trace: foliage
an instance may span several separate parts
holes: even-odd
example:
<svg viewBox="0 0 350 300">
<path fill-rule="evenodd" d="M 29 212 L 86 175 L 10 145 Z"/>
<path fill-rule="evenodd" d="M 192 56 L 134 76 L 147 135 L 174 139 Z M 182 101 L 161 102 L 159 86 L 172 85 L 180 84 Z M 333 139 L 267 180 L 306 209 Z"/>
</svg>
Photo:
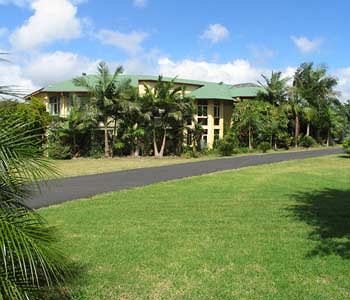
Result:
<svg viewBox="0 0 350 300">
<path fill-rule="evenodd" d="M 343 142 L 343 144 L 342 145 L 346 153 L 350 155 L 350 137 L 347 137 Z"/>
<path fill-rule="evenodd" d="M 230 156 L 232 155 L 234 150 L 237 146 L 237 141 L 235 136 L 231 133 L 229 134 L 228 134 L 222 139 L 218 141 L 217 148 L 218 151 L 221 156 Z"/>
<path fill-rule="evenodd" d="M 123 68 L 121 66 L 117 68 L 113 74 L 111 74 L 107 65 L 105 62 L 99 62 L 97 69 L 96 81 L 92 83 L 84 76 L 79 77 L 74 79 L 75 85 L 80 86 L 86 87 L 89 91 L 91 96 L 91 103 L 96 109 L 96 119 L 98 122 L 102 122 L 104 130 L 104 156 L 108 158 L 111 156 L 110 145 L 109 130 L 110 121 L 110 117 L 114 116 L 115 112 L 118 108 L 116 107 L 117 99 L 120 93 L 121 87 L 121 83 L 117 80 L 119 75 L 123 72 Z M 124 82 L 122 84 L 124 87 Z"/>
<path fill-rule="evenodd" d="M 6 100 L 0 101 L 0 119 L 3 124 L 7 124 L 8 127 L 15 122 L 23 124 L 23 131 L 32 130 L 36 132 L 35 138 L 37 141 L 36 145 L 40 148 L 43 148 L 46 139 L 45 135 L 47 128 L 51 121 L 51 118 L 42 99 L 32 98 L 31 102 L 19 102 L 16 100 Z"/>
<path fill-rule="evenodd" d="M 55 245 L 56 238 L 54 229 L 48 225 L 38 214 L 24 206 L 23 202 L 31 193 L 34 185 L 40 180 L 51 176 L 54 171 L 49 162 L 41 158 L 41 153 L 38 149 L 38 141 L 37 134 L 32 130 L 25 130 L 25 126 L 16 120 L 11 123 L 0 123 L 0 258 L 0 299 L 34 299 L 36 293 L 44 287 L 49 287 L 58 282 L 63 280 L 66 271 L 64 257 Z"/>
<path fill-rule="evenodd" d="M 267 102 L 275 106 L 279 106 L 285 103 L 287 99 L 287 84 L 290 78 L 282 78 L 282 72 L 272 72 L 270 78 L 262 74 L 263 82 L 258 81 L 259 85 L 264 89 L 258 92 L 257 99 L 263 101 Z"/>
<path fill-rule="evenodd" d="M 266 142 L 261 142 L 258 146 L 259 150 L 264 153 L 268 152 L 267 151 L 271 149 L 270 143 Z"/>
<path fill-rule="evenodd" d="M 72 156 L 72 151 L 70 146 L 68 145 L 62 145 L 61 143 L 57 142 L 49 145 L 48 150 L 48 157 L 54 159 L 63 159 L 63 160 L 67 159 L 71 159 L 73 155 Z"/>
<path fill-rule="evenodd" d="M 166 146 L 166 142 L 169 131 L 174 130 L 178 136 L 182 136 L 183 129 L 185 128 L 185 122 L 190 117 L 192 117 L 194 111 L 193 100 L 192 98 L 186 96 L 184 86 L 176 86 L 174 80 L 168 81 L 163 81 L 162 76 L 159 76 L 154 88 L 145 84 L 145 94 L 143 97 L 143 109 L 148 112 L 150 119 L 150 127 L 152 131 L 152 139 L 154 156 L 159 157 L 163 156 Z M 182 138 L 179 139 L 182 144 Z M 159 149 L 159 141 L 161 145 Z"/>
<path fill-rule="evenodd" d="M 303 136 L 300 140 L 300 146 L 307 148 L 308 148 L 312 147 L 316 145 L 316 142 L 314 138 L 310 136 Z"/>
</svg>

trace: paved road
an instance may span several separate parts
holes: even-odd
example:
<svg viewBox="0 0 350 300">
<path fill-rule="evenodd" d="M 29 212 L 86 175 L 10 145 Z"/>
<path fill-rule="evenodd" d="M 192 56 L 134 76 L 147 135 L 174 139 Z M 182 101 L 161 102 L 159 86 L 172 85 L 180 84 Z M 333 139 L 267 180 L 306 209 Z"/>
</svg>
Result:
<svg viewBox="0 0 350 300">
<path fill-rule="evenodd" d="M 274 163 L 288 160 L 299 159 L 342 153 L 342 149 L 336 149 L 332 149 L 304 151 L 300 152 L 280 153 L 234 157 L 180 164 L 168 166 L 156 167 L 128 170 L 101 174 L 90 175 L 68 178 L 51 180 L 41 187 L 41 194 L 38 194 L 28 201 L 27 205 L 33 208 L 38 208 L 61 203 L 70 200 L 90 197 L 97 194 L 135 187 L 143 186 L 163 181 L 193 176 L 220 171 L 264 164 Z"/>
</svg>

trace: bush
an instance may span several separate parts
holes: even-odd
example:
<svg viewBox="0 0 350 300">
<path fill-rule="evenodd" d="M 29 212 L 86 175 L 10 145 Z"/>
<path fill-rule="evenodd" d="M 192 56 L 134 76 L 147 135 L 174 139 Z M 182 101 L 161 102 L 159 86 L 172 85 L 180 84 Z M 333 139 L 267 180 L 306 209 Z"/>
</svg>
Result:
<svg viewBox="0 0 350 300">
<path fill-rule="evenodd" d="M 316 145 L 316 142 L 314 138 L 310 136 L 305 136 L 301 138 L 300 142 L 300 146 L 307 148 L 314 147 L 312 146 Z"/>
<path fill-rule="evenodd" d="M 217 145 L 216 148 L 219 155 L 224 156 L 231 156 L 237 146 L 237 140 L 236 136 L 232 133 L 228 133 L 230 134 L 225 135 L 223 139 L 217 141 Z"/>
<path fill-rule="evenodd" d="M 63 160 L 70 159 L 72 158 L 72 154 L 71 147 L 67 145 L 63 145 L 59 143 L 55 143 L 48 146 L 48 154 L 49 158 L 55 159 L 59 159 Z"/>
<path fill-rule="evenodd" d="M 350 155 L 350 137 L 346 138 L 343 142 L 343 144 L 342 144 L 344 149 L 346 153 Z"/>
<path fill-rule="evenodd" d="M 266 142 L 261 142 L 258 147 L 258 148 L 261 152 L 265 153 L 269 150 L 271 149 L 270 143 Z"/>
</svg>

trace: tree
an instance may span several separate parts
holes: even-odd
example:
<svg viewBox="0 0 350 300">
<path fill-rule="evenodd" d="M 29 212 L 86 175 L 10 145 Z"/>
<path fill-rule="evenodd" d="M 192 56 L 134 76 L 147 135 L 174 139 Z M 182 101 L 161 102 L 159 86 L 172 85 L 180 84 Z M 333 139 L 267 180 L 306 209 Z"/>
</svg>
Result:
<svg viewBox="0 0 350 300">
<path fill-rule="evenodd" d="M 261 117 L 259 110 L 261 102 L 257 101 L 248 100 L 244 100 L 237 103 L 234 108 L 233 117 L 233 128 L 237 129 L 240 135 L 248 135 L 248 145 L 249 149 L 253 149 L 254 134 L 258 127 L 260 123 Z"/>
<path fill-rule="evenodd" d="M 92 104 L 96 106 L 97 112 L 97 119 L 102 122 L 104 133 L 104 156 L 108 159 L 111 155 L 109 141 L 109 128 L 110 120 L 112 116 L 113 106 L 113 100 L 118 92 L 119 90 L 118 80 L 118 76 L 123 73 L 123 68 L 121 66 L 117 68 L 113 74 L 111 74 L 107 65 L 105 62 L 100 62 L 97 67 L 97 74 L 94 80 L 92 80 L 86 76 L 77 77 L 74 80 L 75 85 L 80 86 L 87 88 L 91 95 L 91 100 Z"/>
<path fill-rule="evenodd" d="M 146 110 L 149 112 L 151 123 L 154 154 L 155 157 L 162 157 L 164 153 L 168 131 L 174 128 L 171 126 L 176 122 L 181 122 L 187 118 L 194 110 L 192 98 L 186 97 L 184 86 L 175 86 L 175 79 L 168 81 L 163 81 L 162 76 L 159 76 L 157 81 L 154 87 L 152 87 L 145 85 L 146 92 L 143 98 Z M 157 144 L 159 139 L 161 140 L 160 150 Z"/>
<path fill-rule="evenodd" d="M 298 143 L 300 132 L 300 119 L 305 101 L 301 98 L 297 87 L 294 82 L 292 87 L 290 89 L 290 95 L 288 99 L 288 103 L 285 106 L 286 110 L 289 111 L 294 119 L 294 145 L 297 149 L 298 145 Z"/>
<path fill-rule="evenodd" d="M 77 158 L 80 154 L 81 143 L 78 138 L 80 137 L 98 125 L 95 118 L 95 110 L 89 104 L 83 105 L 77 102 L 75 98 L 73 98 L 72 106 L 66 119 L 56 129 L 61 137 L 66 138 L 71 145 L 72 155 Z"/>
<path fill-rule="evenodd" d="M 310 127 L 313 120 L 315 119 L 316 115 L 316 110 L 311 106 L 307 106 L 303 108 L 303 113 L 304 117 L 307 122 L 306 136 L 309 136 L 310 134 Z"/>
<path fill-rule="evenodd" d="M 266 75 L 261 75 L 265 82 L 258 81 L 259 85 L 263 88 L 263 91 L 259 91 L 257 95 L 257 99 L 267 102 L 275 106 L 279 106 L 286 102 L 287 98 L 287 84 L 290 78 L 282 78 L 282 72 L 274 72 L 272 71 L 270 79 Z"/>
<path fill-rule="evenodd" d="M 320 139 L 322 129 L 328 137 L 329 128 L 326 127 L 329 125 L 328 118 L 328 112 L 329 106 L 336 101 L 336 94 L 333 89 L 337 85 L 337 81 L 334 77 L 327 75 L 327 68 L 323 65 L 316 67 L 314 67 L 313 63 L 303 63 L 297 69 L 294 76 L 293 86 L 295 89 L 295 93 L 299 99 L 304 100 L 304 106 L 312 107 L 315 111 L 314 125 L 316 126 L 317 138 Z"/>
<path fill-rule="evenodd" d="M 24 125 L 17 122 L 12 123 L 9 127 L 0 121 L 0 258 L 0 299 L 29 299 L 43 287 L 50 286 L 58 281 L 63 280 L 65 272 L 64 255 L 55 247 L 55 231 L 36 213 L 22 204 L 31 191 L 30 185 L 37 183 L 39 179 L 47 178 L 54 172 L 49 162 L 42 158 L 37 146 L 38 141 L 34 131 L 23 130 Z"/>
</svg>

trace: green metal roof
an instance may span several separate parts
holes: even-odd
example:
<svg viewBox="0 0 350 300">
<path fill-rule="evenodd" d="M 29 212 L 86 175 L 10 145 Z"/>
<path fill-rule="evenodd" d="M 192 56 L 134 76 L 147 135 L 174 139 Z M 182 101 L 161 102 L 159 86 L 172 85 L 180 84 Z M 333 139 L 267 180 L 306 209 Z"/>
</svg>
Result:
<svg viewBox="0 0 350 300">
<path fill-rule="evenodd" d="M 230 87 L 226 85 L 210 83 L 199 88 L 189 94 L 189 96 L 195 97 L 197 99 L 218 99 L 229 100 L 233 100 L 233 98 L 230 92 Z"/>
<path fill-rule="evenodd" d="M 233 100 L 237 97 L 255 97 L 261 88 L 254 84 L 248 83 L 250 84 L 228 85 L 230 84 L 208 82 L 204 81 L 192 80 L 176 78 L 174 81 L 179 84 L 195 85 L 199 88 L 189 94 L 189 95 L 199 99 L 214 99 Z M 49 85 L 41 90 L 41 92 L 87 92 L 86 88 L 74 85 L 73 80 L 68 80 Z M 159 76 L 141 75 L 119 75 L 120 80 L 131 80 L 131 85 L 137 87 L 140 81 L 157 81 Z M 93 83 L 96 79 L 96 75 L 86 75 L 86 78 Z M 163 77 L 163 80 L 168 81 L 173 80 L 173 78 L 167 77 Z"/>
</svg>

